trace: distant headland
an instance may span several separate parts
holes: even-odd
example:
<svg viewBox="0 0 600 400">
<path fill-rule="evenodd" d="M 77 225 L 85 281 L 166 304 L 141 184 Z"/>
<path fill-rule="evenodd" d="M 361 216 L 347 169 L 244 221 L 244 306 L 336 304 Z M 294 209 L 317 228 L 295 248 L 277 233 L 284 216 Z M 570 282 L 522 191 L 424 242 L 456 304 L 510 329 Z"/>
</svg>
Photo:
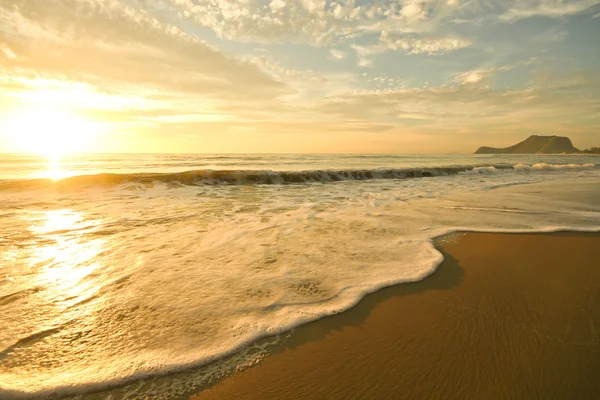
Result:
<svg viewBox="0 0 600 400">
<path fill-rule="evenodd" d="M 596 147 L 586 150 L 581 151 L 573 146 L 572 142 L 568 137 L 556 136 L 543 136 L 533 135 L 523 141 L 509 147 L 504 148 L 480 147 L 474 154 L 561 154 L 565 153 L 574 154 L 580 153 L 587 154 L 600 154 L 600 148 Z"/>
</svg>

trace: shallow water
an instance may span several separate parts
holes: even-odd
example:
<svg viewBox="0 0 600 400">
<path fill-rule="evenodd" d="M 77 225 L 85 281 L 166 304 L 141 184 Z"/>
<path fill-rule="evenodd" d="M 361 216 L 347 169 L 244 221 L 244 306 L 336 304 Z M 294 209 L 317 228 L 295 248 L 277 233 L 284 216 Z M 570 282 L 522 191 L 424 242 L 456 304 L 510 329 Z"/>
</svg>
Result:
<svg viewBox="0 0 600 400">
<path fill-rule="evenodd" d="M 519 234 L 459 233 L 435 239 L 436 248 L 444 254 L 444 262 L 423 281 L 389 287 L 367 296 L 349 311 L 299 327 L 279 346 L 270 347 L 269 355 L 256 366 L 228 376 L 214 385 L 200 388 L 189 400 L 216 400 L 233 398 L 240 400 L 285 399 L 312 400 L 379 399 L 383 400 L 546 399 L 596 399 L 599 392 L 600 348 L 597 328 L 600 324 L 600 235 L 568 232 L 551 234 Z M 176 382 L 179 375 L 169 377 Z"/>
<path fill-rule="evenodd" d="M 369 292 L 391 284 L 419 280 L 433 272 L 442 259 L 430 242 L 434 237 L 453 230 L 509 231 L 600 230 L 600 159 L 592 156 L 296 156 L 96 155 L 51 162 L 24 156 L 0 157 L 0 327 L 0 394 L 5 398 L 57 393 L 77 393 L 130 379 L 204 364 L 239 350 L 259 338 L 284 332 L 295 326 L 349 308 Z"/>
</svg>

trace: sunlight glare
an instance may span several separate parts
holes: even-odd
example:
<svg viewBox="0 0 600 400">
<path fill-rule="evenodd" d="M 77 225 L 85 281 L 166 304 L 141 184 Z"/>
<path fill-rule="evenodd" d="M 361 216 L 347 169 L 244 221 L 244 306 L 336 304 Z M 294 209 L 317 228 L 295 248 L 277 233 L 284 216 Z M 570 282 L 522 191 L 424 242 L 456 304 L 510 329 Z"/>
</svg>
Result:
<svg viewBox="0 0 600 400">
<path fill-rule="evenodd" d="M 105 239 L 87 240 L 79 234 L 80 230 L 88 228 L 98 221 L 87 221 L 84 214 L 71 210 L 49 210 L 33 217 L 30 231 L 35 234 L 49 239 L 46 244 L 38 246 L 31 258 L 32 266 L 41 266 L 39 277 L 40 284 L 44 285 L 55 302 L 71 298 L 75 303 L 80 298 L 89 296 L 99 289 L 92 280 L 84 283 L 83 279 L 102 266 L 97 256 L 104 250 Z"/>
<path fill-rule="evenodd" d="M 89 150 L 93 139 L 99 132 L 98 124 L 62 110 L 32 108 L 19 110 L 9 117 L 7 121 L 8 132 L 22 152 L 44 155 L 51 161 L 57 161 L 61 155 L 76 152 L 83 152 Z"/>
<path fill-rule="evenodd" d="M 69 176 L 69 173 L 61 167 L 61 163 L 60 159 L 57 154 L 55 157 L 48 157 L 48 165 L 47 170 L 42 177 L 48 178 L 55 181 Z"/>
</svg>

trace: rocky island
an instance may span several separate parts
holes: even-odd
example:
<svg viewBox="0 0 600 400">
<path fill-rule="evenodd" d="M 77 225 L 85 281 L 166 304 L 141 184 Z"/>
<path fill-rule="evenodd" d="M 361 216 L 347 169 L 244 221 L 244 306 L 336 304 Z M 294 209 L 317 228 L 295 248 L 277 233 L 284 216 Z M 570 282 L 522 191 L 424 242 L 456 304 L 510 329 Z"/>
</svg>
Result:
<svg viewBox="0 0 600 400">
<path fill-rule="evenodd" d="M 533 135 L 525 140 L 512 146 L 504 148 L 480 147 L 474 154 L 550 154 L 573 153 L 579 153 L 578 149 L 574 147 L 571 141 L 568 137 L 554 136 L 543 136 Z"/>
</svg>

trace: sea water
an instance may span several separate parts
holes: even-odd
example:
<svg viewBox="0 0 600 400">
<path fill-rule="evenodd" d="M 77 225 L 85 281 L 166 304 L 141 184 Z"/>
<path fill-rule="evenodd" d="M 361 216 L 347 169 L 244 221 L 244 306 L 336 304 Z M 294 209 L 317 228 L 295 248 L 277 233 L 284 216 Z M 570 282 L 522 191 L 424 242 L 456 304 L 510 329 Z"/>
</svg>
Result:
<svg viewBox="0 0 600 400">
<path fill-rule="evenodd" d="M 600 231 L 600 158 L 596 156 L 546 155 L 475 156 L 353 155 L 80 155 L 54 160 L 22 155 L 0 155 L 0 399 L 77 394 L 148 377 L 194 369 L 197 383 L 207 378 L 210 366 L 219 365 L 220 371 L 235 370 L 264 355 L 264 351 L 247 352 L 258 339 L 280 335 L 301 324 L 349 309 L 367 294 L 385 286 L 424 279 L 443 261 L 431 239 L 452 231 L 524 232 L 565 230 Z M 141 387 L 148 396 L 148 385 L 133 384 L 126 391 L 131 398 Z"/>
</svg>

